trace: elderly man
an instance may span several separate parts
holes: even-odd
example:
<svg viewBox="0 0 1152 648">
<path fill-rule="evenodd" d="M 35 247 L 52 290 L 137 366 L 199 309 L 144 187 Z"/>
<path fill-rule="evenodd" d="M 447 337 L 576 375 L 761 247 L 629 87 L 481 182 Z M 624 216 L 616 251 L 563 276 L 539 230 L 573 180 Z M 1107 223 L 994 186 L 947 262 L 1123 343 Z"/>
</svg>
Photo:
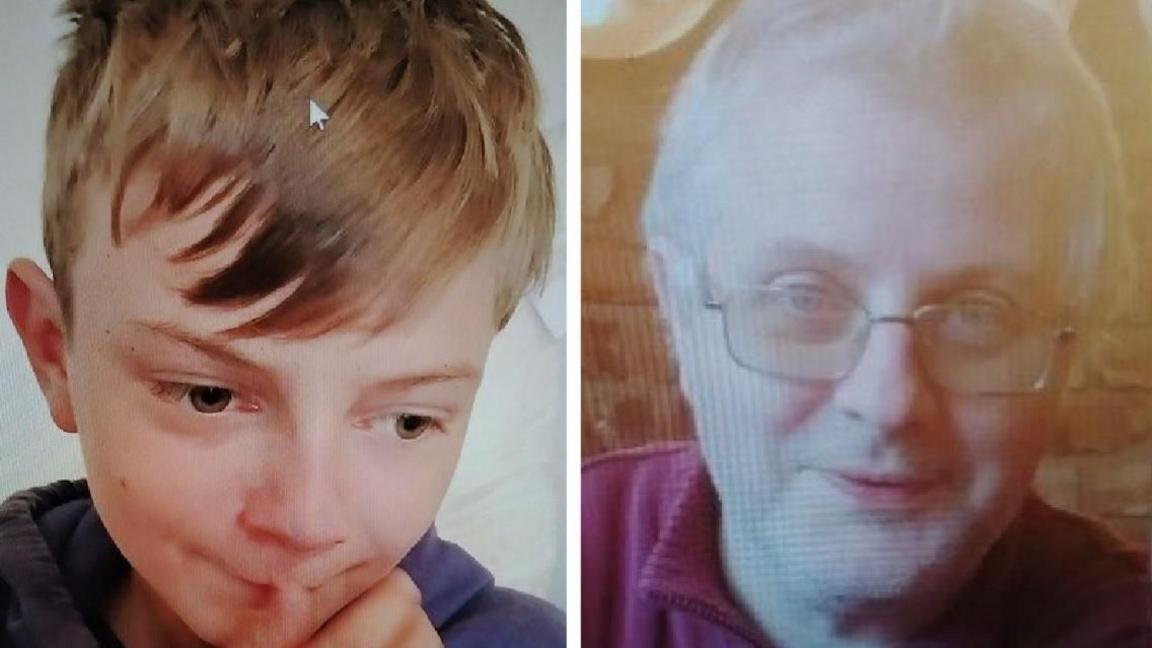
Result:
<svg viewBox="0 0 1152 648">
<path fill-rule="evenodd" d="M 1059 401 L 1085 331 L 1120 300 L 1132 269 L 1124 247 L 1124 187 L 1108 110 L 1098 87 L 1056 21 L 1021 0 L 785 0 L 747 3 L 725 22 L 689 71 L 669 111 L 644 217 L 657 291 L 678 360 L 681 385 L 693 409 L 698 443 L 641 448 L 592 460 L 583 474 L 583 637 L 585 646 L 1062 646 L 1152 646 L 1152 587 L 1146 555 L 1126 546 L 1094 522 L 1047 506 L 1031 492 L 1034 471 L 1052 437 Z"/>
</svg>

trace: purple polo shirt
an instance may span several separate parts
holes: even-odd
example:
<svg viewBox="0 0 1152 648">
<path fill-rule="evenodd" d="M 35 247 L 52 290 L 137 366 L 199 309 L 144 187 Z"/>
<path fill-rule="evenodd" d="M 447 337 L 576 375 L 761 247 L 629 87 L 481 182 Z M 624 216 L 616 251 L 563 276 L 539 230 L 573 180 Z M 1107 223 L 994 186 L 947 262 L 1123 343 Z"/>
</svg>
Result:
<svg viewBox="0 0 1152 648">
<path fill-rule="evenodd" d="M 596 457 L 584 464 L 582 482 L 582 634 L 584 647 L 754 648 L 775 646 L 734 600 L 726 583 L 719 555 L 719 502 L 695 443 L 662 443 Z M 1095 522 L 1050 507 L 1033 497 L 981 564 L 980 569 L 943 616 L 904 645 L 945 647 L 1152 648 L 1152 580 L 1146 553 L 1124 544 Z"/>
</svg>

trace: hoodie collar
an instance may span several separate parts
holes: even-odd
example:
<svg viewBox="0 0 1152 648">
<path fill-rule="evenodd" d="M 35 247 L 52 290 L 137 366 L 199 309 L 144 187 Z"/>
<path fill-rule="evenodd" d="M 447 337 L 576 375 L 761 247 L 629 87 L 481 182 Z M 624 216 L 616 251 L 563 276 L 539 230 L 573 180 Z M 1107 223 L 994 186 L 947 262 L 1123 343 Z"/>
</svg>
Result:
<svg viewBox="0 0 1152 648">
<path fill-rule="evenodd" d="M 27 635 L 51 645 L 94 646 L 98 643 L 91 624 L 101 625 L 102 604 L 131 569 L 112 541 L 93 507 L 86 480 L 64 481 L 16 493 L 0 506 L 0 580 L 13 589 L 14 597 L 20 601 L 19 625 Z"/>
</svg>

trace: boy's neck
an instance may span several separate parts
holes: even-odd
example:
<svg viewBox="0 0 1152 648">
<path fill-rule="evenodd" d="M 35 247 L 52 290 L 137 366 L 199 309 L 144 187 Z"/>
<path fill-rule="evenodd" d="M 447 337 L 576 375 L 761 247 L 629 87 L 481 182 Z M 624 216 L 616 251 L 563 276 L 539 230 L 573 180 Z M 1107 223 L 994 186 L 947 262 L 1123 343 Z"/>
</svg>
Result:
<svg viewBox="0 0 1152 648">
<path fill-rule="evenodd" d="M 152 590 L 133 569 L 129 576 L 107 601 L 104 612 L 106 622 L 125 648 L 152 648 L 160 646 L 175 648 L 203 648 L 209 645 L 198 638 Z"/>
</svg>

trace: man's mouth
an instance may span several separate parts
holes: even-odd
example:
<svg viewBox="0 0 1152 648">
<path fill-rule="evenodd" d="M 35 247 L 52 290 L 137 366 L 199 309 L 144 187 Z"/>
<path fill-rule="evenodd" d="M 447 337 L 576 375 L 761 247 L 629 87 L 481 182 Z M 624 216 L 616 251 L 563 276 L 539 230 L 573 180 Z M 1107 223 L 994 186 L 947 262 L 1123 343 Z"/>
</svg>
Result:
<svg viewBox="0 0 1152 648">
<path fill-rule="evenodd" d="M 873 510 L 914 509 L 921 508 L 944 490 L 946 483 L 941 477 L 923 475 L 912 473 L 872 472 L 864 470 L 830 470 L 821 472 L 835 488 L 846 495 L 861 508 Z"/>
</svg>

